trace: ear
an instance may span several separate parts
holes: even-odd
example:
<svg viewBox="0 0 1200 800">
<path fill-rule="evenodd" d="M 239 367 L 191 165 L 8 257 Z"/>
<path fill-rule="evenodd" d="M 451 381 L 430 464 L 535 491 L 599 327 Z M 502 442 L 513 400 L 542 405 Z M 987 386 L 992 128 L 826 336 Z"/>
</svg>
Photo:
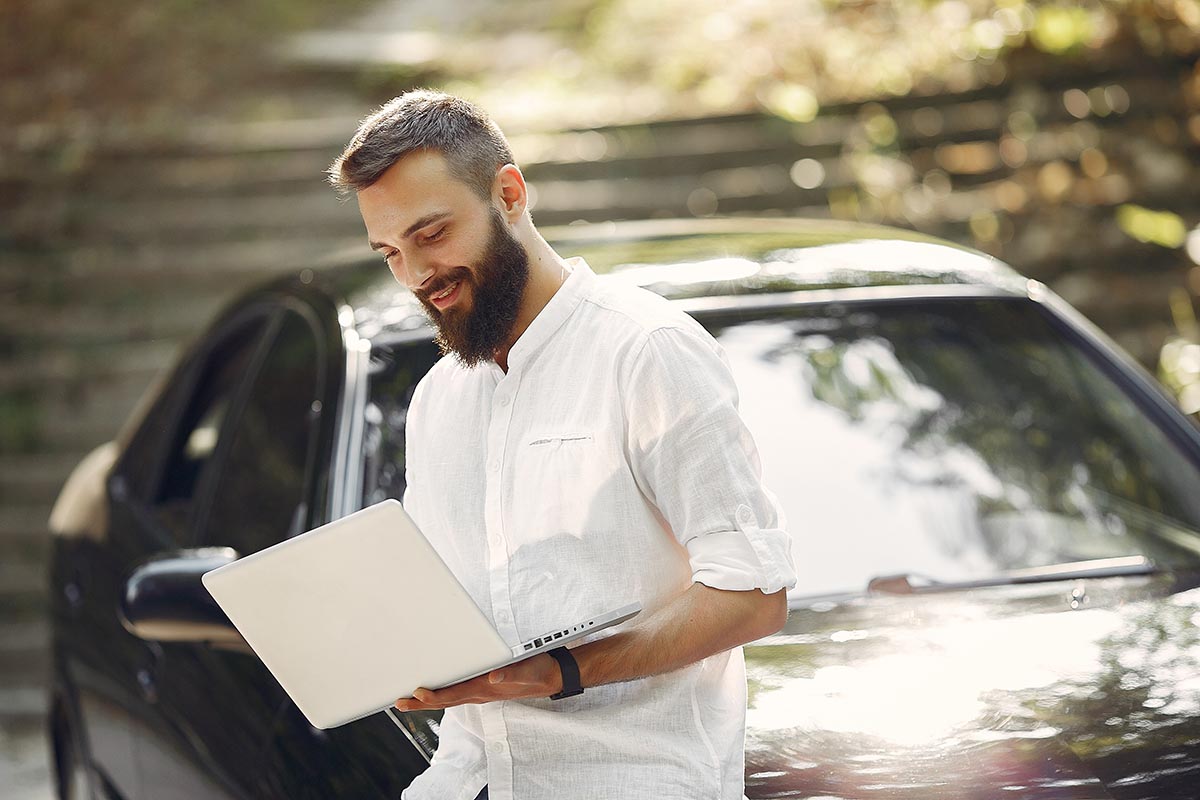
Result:
<svg viewBox="0 0 1200 800">
<path fill-rule="evenodd" d="M 502 214 L 511 222 L 516 222 L 525 212 L 528 202 L 528 192 L 525 180 L 519 168 L 513 164 L 506 164 L 498 170 L 493 187 L 493 198 Z"/>
</svg>

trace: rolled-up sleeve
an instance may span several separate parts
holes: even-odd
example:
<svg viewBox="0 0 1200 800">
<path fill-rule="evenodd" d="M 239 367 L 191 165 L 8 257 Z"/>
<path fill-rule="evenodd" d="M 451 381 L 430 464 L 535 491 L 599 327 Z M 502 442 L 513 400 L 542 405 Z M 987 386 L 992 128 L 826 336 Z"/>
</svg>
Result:
<svg viewBox="0 0 1200 800">
<path fill-rule="evenodd" d="M 627 454 L 640 489 L 659 512 L 688 554 L 693 580 L 717 589 L 774 592 L 795 586 L 791 542 L 779 503 L 763 485 L 756 446 L 738 411 L 738 394 L 732 373 L 719 344 L 698 327 L 662 327 L 649 332 L 626 362 L 621 388 L 627 427 Z"/>
</svg>

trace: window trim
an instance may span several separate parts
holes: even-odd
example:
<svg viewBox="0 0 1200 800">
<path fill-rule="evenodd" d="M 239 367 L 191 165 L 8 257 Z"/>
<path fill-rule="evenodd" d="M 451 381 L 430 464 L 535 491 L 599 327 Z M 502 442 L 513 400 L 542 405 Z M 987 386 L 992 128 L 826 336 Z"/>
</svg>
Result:
<svg viewBox="0 0 1200 800">
<path fill-rule="evenodd" d="M 184 530 L 177 536 L 175 531 L 167 531 L 152 511 L 157 505 L 156 498 L 162 489 L 167 459 L 177 446 L 183 417 L 195 396 L 197 385 L 214 352 L 245 328 L 258 322 L 263 325 L 254 344 L 250 362 L 255 363 L 271 330 L 271 317 L 275 310 L 266 302 L 257 302 L 235 312 L 201 336 L 161 385 L 159 391 L 125 444 L 112 470 L 110 480 L 114 496 L 123 501 L 140 522 L 142 530 L 158 538 L 164 548 L 187 547 L 195 529 L 194 512 L 190 512 Z M 129 493 L 126 478 L 131 449 L 152 415 L 159 410 L 159 403 L 168 404 L 162 409 L 168 432 L 148 456 L 150 463 L 146 468 L 150 476 L 148 484 L 136 493 Z M 207 464 L 198 477 L 193 499 L 198 502 L 208 468 Z M 245 389 L 240 384 L 231 398 L 231 406 Z M 229 419 L 227 413 L 218 442 Z"/>
<path fill-rule="evenodd" d="M 187 525 L 186 538 L 181 544 L 185 547 L 197 547 L 201 531 L 205 529 L 211 509 L 211 501 L 217 485 L 218 468 L 227 457 L 233 427 L 243 414 L 253 384 L 261 369 L 271 345 L 276 339 L 281 323 L 281 310 L 277 307 L 270 307 L 268 318 L 245 371 L 229 400 L 229 407 L 222 421 L 215 448 L 198 477 L 193 499 L 193 506 Z"/>
<path fill-rule="evenodd" d="M 273 307 L 257 351 L 237 392 L 232 399 L 218 438 L 218 444 L 197 485 L 197 496 L 201 512 L 191 520 L 188 547 L 195 547 L 220 543 L 210 541 L 207 526 L 219 484 L 220 471 L 211 465 L 221 466 L 228 456 L 233 431 L 244 415 L 254 386 L 273 347 L 277 343 L 287 315 L 292 313 L 303 322 L 315 345 L 316 377 L 313 394 L 323 402 L 319 417 L 309 421 L 301 499 L 305 507 L 305 518 L 300 531 L 285 531 L 287 536 L 310 529 L 316 518 L 316 472 L 322 441 L 322 424 L 331 412 L 325 406 L 334 389 L 329 383 L 328 353 L 318 314 L 309 306 L 291 297 L 282 297 Z"/>
</svg>

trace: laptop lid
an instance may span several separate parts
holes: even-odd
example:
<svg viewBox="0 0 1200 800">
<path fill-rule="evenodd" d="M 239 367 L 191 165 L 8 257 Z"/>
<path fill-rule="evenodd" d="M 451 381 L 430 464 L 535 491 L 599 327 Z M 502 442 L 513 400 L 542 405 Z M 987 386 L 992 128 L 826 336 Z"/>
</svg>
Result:
<svg viewBox="0 0 1200 800">
<path fill-rule="evenodd" d="M 624 621 L 641 610 L 636 603 L 588 620 L 573 621 L 565 628 L 510 646 L 497 632 L 396 500 L 391 498 L 205 574 L 202 583 L 314 727 L 333 728 L 384 709 L 421 687 L 438 688 L 464 680 Z"/>
<path fill-rule="evenodd" d="M 318 728 L 333 727 L 380 710 L 419 687 L 443 685 L 511 659 L 511 651 L 396 501 L 387 500 L 204 574 L 202 583 L 304 714 Z"/>
</svg>

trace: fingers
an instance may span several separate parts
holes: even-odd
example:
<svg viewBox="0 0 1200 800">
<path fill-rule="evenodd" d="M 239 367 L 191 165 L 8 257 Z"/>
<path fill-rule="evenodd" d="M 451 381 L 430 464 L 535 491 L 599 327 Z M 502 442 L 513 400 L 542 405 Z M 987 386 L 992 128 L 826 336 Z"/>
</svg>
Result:
<svg viewBox="0 0 1200 800">
<path fill-rule="evenodd" d="M 413 698 L 407 698 L 396 701 L 395 707 L 401 711 L 436 710 L 464 704 L 475 704 L 501 700 L 548 696 L 558 689 L 551 688 L 547 670 L 557 676 L 557 666 L 550 657 L 543 653 L 523 661 L 512 664 L 475 678 L 437 690 L 421 688 L 415 690 Z"/>
<path fill-rule="evenodd" d="M 489 682 L 490 674 L 434 691 L 422 688 L 415 690 L 412 699 L 400 699 L 395 705 L 398 710 L 404 711 L 440 709 L 462 704 L 487 702 L 499 699 L 506 699 L 507 694 L 497 694 L 495 685 Z"/>
</svg>

